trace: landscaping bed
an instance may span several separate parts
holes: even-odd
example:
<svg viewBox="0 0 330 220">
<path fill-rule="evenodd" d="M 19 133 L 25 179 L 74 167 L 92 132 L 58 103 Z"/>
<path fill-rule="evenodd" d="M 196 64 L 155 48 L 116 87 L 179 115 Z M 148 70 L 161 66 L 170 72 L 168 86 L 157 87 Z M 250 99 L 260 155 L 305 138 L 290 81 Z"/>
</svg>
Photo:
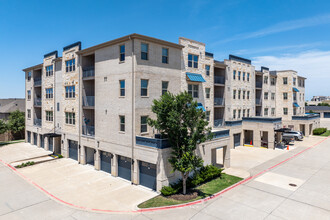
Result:
<svg viewBox="0 0 330 220">
<path fill-rule="evenodd" d="M 327 128 L 317 128 L 313 130 L 313 135 L 321 136 L 325 136 L 326 137 L 330 136 L 330 130 L 327 130 Z"/>
<path fill-rule="evenodd" d="M 180 193 L 168 196 L 159 195 L 138 205 L 139 208 L 148 208 L 166 206 L 181 204 L 190 202 L 205 198 L 210 196 L 236 183 L 242 180 L 242 178 L 222 173 L 221 176 L 207 182 L 192 189 L 198 195 L 195 197 L 181 200 L 181 198 L 186 198 Z"/>
</svg>

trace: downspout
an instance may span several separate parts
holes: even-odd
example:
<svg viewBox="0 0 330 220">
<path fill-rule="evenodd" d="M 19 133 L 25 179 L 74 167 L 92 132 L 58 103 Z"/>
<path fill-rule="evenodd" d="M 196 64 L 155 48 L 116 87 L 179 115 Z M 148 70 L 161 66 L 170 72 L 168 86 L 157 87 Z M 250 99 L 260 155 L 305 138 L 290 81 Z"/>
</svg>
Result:
<svg viewBox="0 0 330 220">
<path fill-rule="evenodd" d="M 82 96 L 81 75 L 81 58 L 82 56 L 80 55 L 76 58 L 78 58 L 78 63 L 77 61 L 78 67 L 79 87 L 79 101 L 78 106 L 79 104 L 78 110 L 78 114 L 79 120 L 78 124 L 79 128 L 78 130 L 79 134 L 78 133 L 79 140 L 78 138 L 79 143 L 78 144 L 78 148 L 79 162 L 80 164 L 81 158 L 81 154 L 80 156 L 81 150 L 81 135 L 82 131 L 81 120 L 82 120 L 81 115 L 82 108 L 81 103 Z"/>
<path fill-rule="evenodd" d="M 56 78 L 55 74 L 56 66 L 56 61 L 53 60 L 53 75 L 54 79 L 53 90 L 53 98 L 54 96 L 53 101 L 54 101 L 53 108 L 54 108 L 53 111 L 53 116 L 54 122 L 53 120 L 54 128 L 54 135 L 56 132 L 56 119 L 55 115 L 56 111 Z M 55 151 L 55 145 L 54 136 L 53 139 L 53 154 Z M 58 57 L 54 56 L 56 57 L 55 59 Z"/>
<path fill-rule="evenodd" d="M 136 135 L 135 134 L 135 68 L 134 61 L 135 63 L 134 54 L 134 39 L 131 38 L 131 36 L 129 36 L 130 41 L 131 39 L 132 45 L 132 55 L 131 53 L 132 61 L 132 99 L 132 144 L 131 161 L 132 159 L 131 166 L 131 170 L 133 171 L 131 175 L 133 175 L 131 179 L 131 184 L 134 184 L 134 151 Z"/>
</svg>

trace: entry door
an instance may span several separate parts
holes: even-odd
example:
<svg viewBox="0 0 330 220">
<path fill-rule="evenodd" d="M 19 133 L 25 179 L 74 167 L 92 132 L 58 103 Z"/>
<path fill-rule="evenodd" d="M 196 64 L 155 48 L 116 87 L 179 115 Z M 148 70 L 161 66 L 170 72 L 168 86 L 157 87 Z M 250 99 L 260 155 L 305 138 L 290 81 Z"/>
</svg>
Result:
<svg viewBox="0 0 330 220">
<path fill-rule="evenodd" d="M 131 159 L 126 157 L 120 156 L 118 156 L 118 176 L 125 179 L 130 181 L 131 179 Z"/>
<path fill-rule="evenodd" d="M 49 139 L 49 151 L 53 151 L 53 147 L 54 149 L 53 144 L 53 138 L 51 137 L 49 137 L 48 141 Z"/>
<path fill-rule="evenodd" d="M 27 134 L 28 143 L 31 143 L 31 132 L 28 131 Z"/>
<path fill-rule="evenodd" d="M 111 154 L 107 152 L 102 152 L 101 155 L 101 170 L 107 172 L 107 173 L 111 173 Z"/>
<path fill-rule="evenodd" d="M 33 139 L 34 145 L 38 146 L 36 145 L 38 144 L 37 141 L 37 136 L 38 134 L 37 133 L 33 133 Z"/>
<path fill-rule="evenodd" d="M 95 150 L 91 148 L 87 147 L 86 148 L 86 163 L 94 166 L 94 160 Z"/>
<path fill-rule="evenodd" d="M 79 142 L 70 140 L 68 141 L 69 149 L 69 158 L 76 160 L 78 160 L 78 143 Z"/>
<path fill-rule="evenodd" d="M 145 186 L 154 190 L 156 190 L 156 165 L 154 164 L 149 163 L 141 161 L 139 161 L 139 171 L 140 171 L 139 175 L 139 179 L 140 185 L 141 185 Z"/>
<path fill-rule="evenodd" d="M 241 144 L 240 139 L 241 141 L 241 133 L 237 133 L 239 134 L 234 134 L 234 147 L 240 146 Z"/>
<path fill-rule="evenodd" d="M 40 135 L 40 145 L 43 149 L 44 147 L 44 136 L 42 135 Z"/>
</svg>

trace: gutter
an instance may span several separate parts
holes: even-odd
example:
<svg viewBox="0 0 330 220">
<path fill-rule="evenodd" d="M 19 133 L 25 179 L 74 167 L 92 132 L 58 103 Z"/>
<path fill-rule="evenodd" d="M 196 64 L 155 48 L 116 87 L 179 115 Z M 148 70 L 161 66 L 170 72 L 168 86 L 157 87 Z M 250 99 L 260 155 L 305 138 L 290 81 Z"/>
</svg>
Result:
<svg viewBox="0 0 330 220">
<path fill-rule="evenodd" d="M 133 172 L 131 172 L 132 177 L 131 178 L 131 184 L 134 184 L 134 155 L 135 139 L 135 68 L 134 61 L 135 63 L 134 54 L 134 39 L 129 36 L 129 38 L 132 42 L 132 80 L 132 118 L 132 141 L 131 162 L 131 169 Z"/>
</svg>

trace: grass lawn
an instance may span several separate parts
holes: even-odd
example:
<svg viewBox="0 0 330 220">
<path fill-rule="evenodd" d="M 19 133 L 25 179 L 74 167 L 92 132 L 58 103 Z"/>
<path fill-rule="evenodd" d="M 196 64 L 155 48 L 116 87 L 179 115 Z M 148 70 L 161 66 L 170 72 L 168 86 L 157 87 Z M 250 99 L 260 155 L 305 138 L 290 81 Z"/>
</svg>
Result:
<svg viewBox="0 0 330 220">
<path fill-rule="evenodd" d="M 5 145 L 17 143 L 23 142 L 26 140 L 22 139 L 24 140 L 17 140 L 4 142 L 0 142 L 0 147 Z"/>
<path fill-rule="evenodd" d="M 326 132 L 320 135 L 321 136 L 326 136 L 326 137 L 330 136 L 330 130 L 327 130 Z"/>
<path fill-rule="evenodd" d="M 181 204 L 205 198 L 214 194 L 238 182 L 242 180 L 242 178 L 234 176 L 229 175 L 222 173 L 222 177 L 214 179 L 197 187 L 196 188 L 196 189 L 201 191 L 200 195 L 196 198 L 192 200 L 185 201 L 181 201 L 172 199 L 170 199 L 161 195 L 159 195 L 138 205 L 139 208 L 146 208 L 157 207 L 173 205 Z"/>
</svg>

